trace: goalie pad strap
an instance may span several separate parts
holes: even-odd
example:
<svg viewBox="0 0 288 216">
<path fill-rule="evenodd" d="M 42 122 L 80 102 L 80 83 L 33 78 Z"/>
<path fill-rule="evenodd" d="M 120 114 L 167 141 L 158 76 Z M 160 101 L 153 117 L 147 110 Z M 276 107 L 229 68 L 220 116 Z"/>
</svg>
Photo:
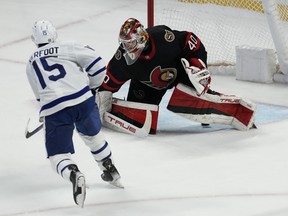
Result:
<svg viewBox="0 0 288 216">
<path fill-rule="evenodd" d="M 240 98 L 233 95 L 217 95 L 207 93 L 199 97 L 194 89 L 188 87 L 182 84 L 178 84 L 174 90 L 167 107 L 167 109 L 180 115 L 186 118 L 197 121 L 203 123 L 212 123 L 227 124 L 231 125 L 240 130 L 246 130 L 252 127 L 254 120 L 254 113 L 256 108 L 254 104 L 245 101 Z"/>
<path fill-rule="evenodd" d="M 113 98 L 112 103 L 112 108 L 111 113 L 114 115 L 139 128 L 142 128 L 145 122 L 146 116 L 146 111 L 151 111 L 152 117 L 151 127 L 149 133 L 152 134 L 156 134 L 157 130 L 158 118 L 159 106 L 157 105 L 142 103 L 129 101 L 121 100 L 122 99 Z"/>
</svg>

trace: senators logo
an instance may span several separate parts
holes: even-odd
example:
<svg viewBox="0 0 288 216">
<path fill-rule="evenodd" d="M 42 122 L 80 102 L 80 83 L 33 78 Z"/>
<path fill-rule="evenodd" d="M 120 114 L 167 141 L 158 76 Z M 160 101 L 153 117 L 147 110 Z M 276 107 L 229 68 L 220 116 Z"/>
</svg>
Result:
<svg viewBox="0 0 288 216">
<path fill-rule="evenodd" d="M 160 66 L 156 66 L 158 67 L 154 68 L 150 75 L 150 80 L 148 81 L 143 81 L 143 83 L 151 87 L 159 90 L 167 88 L 171 83 L 173 83 L 177 76 L 177 70 L 174 68 L 166 68 L 162 69 Z"/>
<path fill-rule="evenodd" d="M 165 33 L 164 37 L 167 42 L 173 42 L 175 38 L 175 34 L 174 36 L 173 32 L 166 30 L 165 29 Z"/>
</svg>

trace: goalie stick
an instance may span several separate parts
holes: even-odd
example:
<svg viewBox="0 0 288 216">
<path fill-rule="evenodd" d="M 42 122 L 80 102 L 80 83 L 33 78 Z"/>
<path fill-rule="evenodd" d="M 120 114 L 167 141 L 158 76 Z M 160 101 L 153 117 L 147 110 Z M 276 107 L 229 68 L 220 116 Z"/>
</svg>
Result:
<svg viewBox="0 0 288 216">
<path fill-rule="evenodd" d="M 143 126 L 140 128 L 108 112 L 105 112 L 104 116 L 104 120 L 106 124 L 106 126 L 112 129 L 137 136 L 141 138 L 148 136 L 148 134 L 149 134 L 152 122 L 152 114 L 150 110 L 146 110 L 146 118 Z"/>
<path fill-rule="evenodd" d="M 38 127 L 31 131 L 28 130 L 29 122 L 30 122 L 30 118 L 29 118 L 27 123 L 25 131 L 25 135 L 26 139 L 30 138 L 32 136 L 42 129 L 43 127 L 43 123 L 38 126 Z"/>
</svg>

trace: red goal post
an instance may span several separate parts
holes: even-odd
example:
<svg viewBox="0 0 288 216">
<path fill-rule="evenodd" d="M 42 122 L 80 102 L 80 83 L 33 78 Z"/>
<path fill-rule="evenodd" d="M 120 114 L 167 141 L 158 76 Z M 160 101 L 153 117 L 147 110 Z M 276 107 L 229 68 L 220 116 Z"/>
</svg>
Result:
<svg viewBox="0 0 288 216">
<path fill-rule="evenodd" d="M 150 27 L 154 26 L 154 0 L 147 0 L 147 21 L 148 27 Z"/>
</svg>

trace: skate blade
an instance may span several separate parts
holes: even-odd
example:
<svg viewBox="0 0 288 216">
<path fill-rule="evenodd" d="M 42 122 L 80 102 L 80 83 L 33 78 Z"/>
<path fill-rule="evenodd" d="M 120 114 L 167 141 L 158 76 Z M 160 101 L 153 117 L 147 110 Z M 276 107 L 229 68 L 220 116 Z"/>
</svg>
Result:
<svg viewBox="0 0 288 216">
<path fill-rule="evenodd" d="M 80 177 L 79 176 L 78 183 L 78 187 L 81 187 L 81 194 L 78 195 L 76 199 L 77 201 L 77 205 L 79 205 L 82 209 L 84 206 L 84 204 L 86 196 L 86 185 L 84 176 Z"/>
<path fill-rule="evenodd" d="M 110 182 L 109 183 L 114 186 L 120 188 L 124 189 L 124 187 L 119 178 L 118 180 L 117 180 Z"/>
</svg>

